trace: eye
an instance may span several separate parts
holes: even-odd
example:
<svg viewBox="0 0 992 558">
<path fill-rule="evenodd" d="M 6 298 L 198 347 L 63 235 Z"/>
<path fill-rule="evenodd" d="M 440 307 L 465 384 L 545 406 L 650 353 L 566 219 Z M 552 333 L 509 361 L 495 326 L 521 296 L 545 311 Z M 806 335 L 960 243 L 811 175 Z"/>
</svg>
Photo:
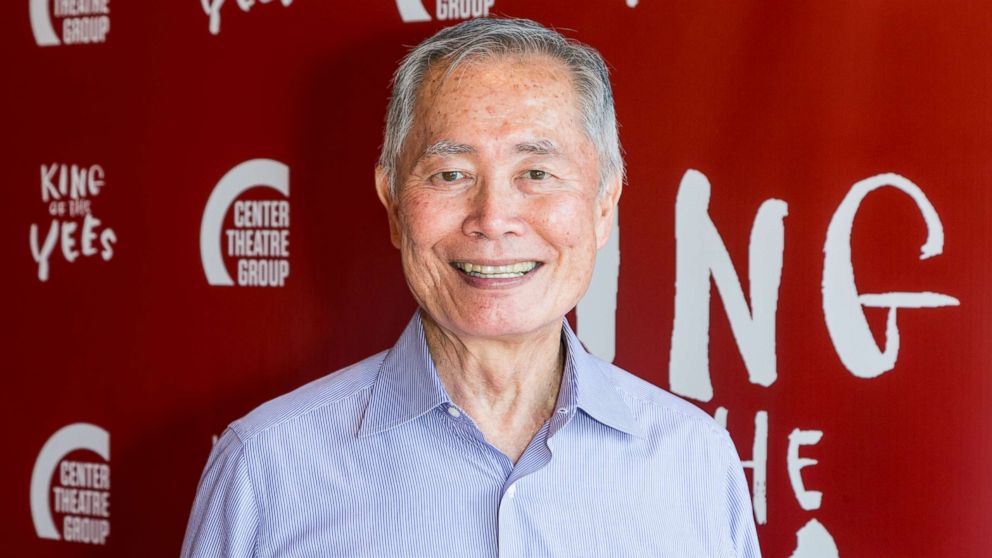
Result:
<svg viewBox="0 0 992 558">
<path fill-rule="evenodd" d="M 539 181 L 547 179 L 549 175 L 546 171 L 534 169 L 532 169 L 524 172 L 524 177 L 531 180 L 535 180 Z"/>
<path fill-rule="evenodd" d="M 450 170 L 448 171 L 442 171 L 435 174 L 430 177 L 430 181 L 439 184 L 452 184 L 458 182 L 467 178 L 467 175 L 461 171 Z"/>
</svg>

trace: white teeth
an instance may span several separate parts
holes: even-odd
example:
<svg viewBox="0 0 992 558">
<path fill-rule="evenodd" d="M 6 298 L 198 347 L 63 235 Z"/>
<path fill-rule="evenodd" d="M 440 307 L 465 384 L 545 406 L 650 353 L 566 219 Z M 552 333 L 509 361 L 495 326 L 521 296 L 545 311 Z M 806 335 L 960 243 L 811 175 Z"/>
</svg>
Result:
<svg viewBox="0 0 992 558">
<path fill-rule="evenodd" d="M 520 262 L 512 264 L 499 266 L 493 266 L 476 264 L 465 262 L 455 262 L 454 266 L 471 275 L 488 278 L 508 278 L 521 276 L 532 270 L 537 266 L 537 262 L 532 261 Z"/>
</svg>

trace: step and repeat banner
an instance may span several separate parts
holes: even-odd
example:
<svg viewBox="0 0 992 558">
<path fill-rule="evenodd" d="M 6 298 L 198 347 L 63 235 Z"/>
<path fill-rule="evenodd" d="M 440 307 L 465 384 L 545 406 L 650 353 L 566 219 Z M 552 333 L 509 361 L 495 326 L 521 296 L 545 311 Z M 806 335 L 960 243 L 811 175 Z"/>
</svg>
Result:
<svg viewBox="0 0 992 558">
<path fill-rule="evenodd" d="M 6 3 L 3 21 L 3 220 L 5 354 L 3 555 L 43 557 L 177 556 L 199 476 L 214 439 L 229 423 L 264 401 L 391 345 L 414 310 L 373 184 L 390 76 L 406 49 L 446 25 L 485 15 L 528 16 L 600 49 L 611 67 L 629 174 L 612 240 L 602 251 L 590 293 L 570 316 L 591 351 L 698 405 L 727 426 L 744 461 L 762 547 L 769 558 L 984 556 L 992 509 L 992 380 L 990 374 L 992 215 L 992 12 L 987 3 L 898 1 L 762 2 L 626 0 L 377 0 L 373 1 L 259 0 L 18 0 Z"/>
</svg>

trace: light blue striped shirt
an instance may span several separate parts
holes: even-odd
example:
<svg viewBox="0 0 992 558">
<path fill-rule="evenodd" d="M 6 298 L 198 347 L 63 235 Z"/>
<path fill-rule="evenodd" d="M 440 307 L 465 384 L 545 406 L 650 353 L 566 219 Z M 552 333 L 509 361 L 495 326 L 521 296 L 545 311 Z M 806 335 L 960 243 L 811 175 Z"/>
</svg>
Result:
<svg viewBox="0 0 992 558">
<path fill-rule="evenodd" d="M 515 464 L 487 442 L 470 417 L 451 402 L 429 356 L 419 316 L 415 316 L 394 347 L 267 403 L 230 425 L 213 448 L 200 482 L 182 549 L 183 557 L 456 557 L 580 556 L 759 557 L 749 495 L 739 459 L 727 432 L 696 407 L 587 353 L 566 323 L 563 329 L 567 357 L 556 410 Z"/>
</svg>

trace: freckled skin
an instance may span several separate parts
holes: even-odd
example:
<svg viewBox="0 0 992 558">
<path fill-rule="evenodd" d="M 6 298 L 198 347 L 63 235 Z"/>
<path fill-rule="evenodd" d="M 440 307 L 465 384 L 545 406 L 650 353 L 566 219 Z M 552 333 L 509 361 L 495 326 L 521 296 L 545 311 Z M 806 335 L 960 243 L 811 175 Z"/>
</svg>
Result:
<svg viewBox="0 0 992 558">
<path fill-rule="evenodd" d="M 599 166 L 595 148 L 583 131 L 568 71 L 557 61 L 534 56 L 465 62 L 446 77 L 435 67 L 426 80 L 416 107 L 414 124 L 406 139 L 398 174 L 398 196 L 393 199 L 380 172 L 378 189 L 389 214 L 392 240 L 400 250 L 406 279 L 415 299 L 437 325 L 459 338 L 525 341 L 528 337 L 557 335 L 562 317 L 577 304 L 589 284 L 598 248 L 607 241 L 613 209 L 620 194 L 619 179 L 612 182 L 603 196 L 598 195 Z M 515 285 L 504 288 L 481 288 L 470 284 L 450 262 L 507 263 L 535 260 L 543 264 Z M 426 148 L 442 140 L 471 147 L 471 153 L 422 156 Z M 518 151 L 517 144 L 549 140 L 557 149 L 557 155 Z"/>
<path fill-rule="evenodd" d="M 598 248 L 606 242 L 621 187 L 619 176 L 608 182 L 604 195 L 598 195 L 599 173 L 597 153 L 582 128 L 568 72 L 559 62 L 535 56 L 466 62 L 447 75 L 436 67 L 426 77 L 397 169 L 397 195 L 391 192 L 385 171 L 376 169 L 377 191 L 388 212 L 393 243 L 399 249 L 407 284 L 421 308 L 426 340 L 440 377 L 453 401 L 471 417 L 489 443 L 515 462 L 554 410 L 564 363 L 560 337 L 561 318 L 576 305 L 589 284 Z M 524 277 L 508 279 L 473 279 L 452 266 L 452 262 L 499 265 L 533 261 L 541 264 Z"/>
</svg>

